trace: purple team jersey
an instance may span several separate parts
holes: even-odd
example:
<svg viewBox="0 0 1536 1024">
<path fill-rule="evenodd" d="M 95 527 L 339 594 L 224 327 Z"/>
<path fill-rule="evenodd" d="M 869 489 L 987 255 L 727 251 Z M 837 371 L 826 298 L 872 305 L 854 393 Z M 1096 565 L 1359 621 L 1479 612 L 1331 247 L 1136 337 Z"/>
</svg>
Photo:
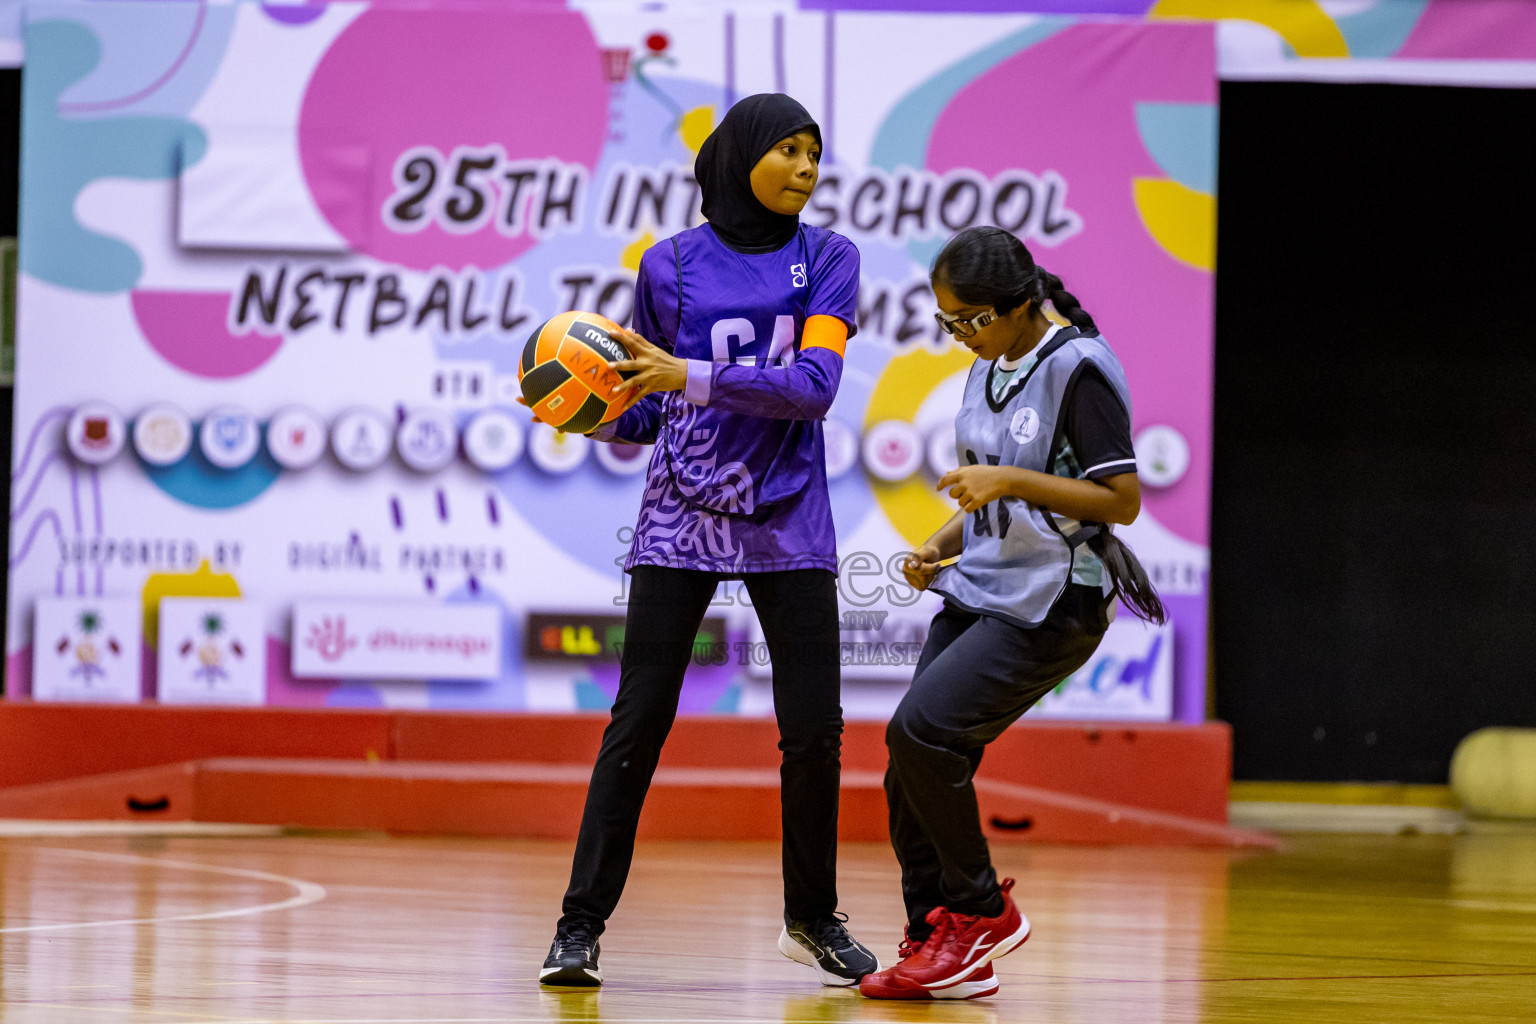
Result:
<svg viewBox="0 0 1536 1024">
<path fill-rule="evenodd" d="M 836 394 L 843 358 L 821 346 L 801 351 L 802 330 L 809 316 L 830 315 L 842 321 L 853 336 L 860 261 L 854 243 L 837 233 L 802 224 L 793 240 L 774 253 L 744 254 L 725 247 L 706 223 L 656 244 L 643 255 L 637 281 L 633 330 L 690 363 L 684 391 L 650 394 L 594 437 L 655 444 L 627 569 L 644 564 L 729 574 L 804 568 L 836 569 L 836 545 L 826 481 L 822 421 Z"/>
</svg>

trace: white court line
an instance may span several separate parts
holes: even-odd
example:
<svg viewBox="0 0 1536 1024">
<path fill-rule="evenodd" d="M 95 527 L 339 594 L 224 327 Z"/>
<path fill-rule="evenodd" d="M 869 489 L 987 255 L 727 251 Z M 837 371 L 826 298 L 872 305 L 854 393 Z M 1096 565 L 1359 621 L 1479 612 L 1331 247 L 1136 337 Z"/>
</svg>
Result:
<svg viewBox="0 0 1536 1024">
<path fill-rule="evenodd" d="M 284 901 L 212 912 L 161 917 L 121 919 L 7 927 L 0 928 L 0 934 L 36 932 L 149 924 L 162 924 L 231 918 L 292 909 L 321 901 L 328 896 L 326 889 L 318 884 L 294 878 L 254 870 L 166 860 L 135 855 L 45 847 L 49 852 L 103 860 L 236 876 L 291 886 L 297 894 Z"/>
</svg>

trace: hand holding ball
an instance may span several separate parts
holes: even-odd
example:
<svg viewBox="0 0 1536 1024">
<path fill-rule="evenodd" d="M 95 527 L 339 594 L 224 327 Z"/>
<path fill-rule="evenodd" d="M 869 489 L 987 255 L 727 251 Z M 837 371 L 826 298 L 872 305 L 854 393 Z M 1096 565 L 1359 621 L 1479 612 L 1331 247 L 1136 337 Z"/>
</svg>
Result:
<svg viewBox="0 0 1536 1024">
<path fill-rule="evenodd" d="M 539 420 L 562 432 L 587 433 L 621 415 L 638 396 L 629 391 L 616 392 L 617 387 L 632 374 L 611 368 L 609 363 L 630 359 L 630 351 L 617 337 L 622 331 L 618 324 L 599 315 L 577 311 L 559 314 L 537 328 L 526 343 L 517 371 L 525 403 Z"/>
<path fill-rule="evenodd" d="M 533 333 L 525 347 L 518 374 L 524 402 L 541 421 L 561 431 L 587 433 L 615 419 L 647 393 L 683 389 L 687 382 L 687 362 L 603 317 L 592 313 L 567 312 L 550 319 Z"/>
</svg>

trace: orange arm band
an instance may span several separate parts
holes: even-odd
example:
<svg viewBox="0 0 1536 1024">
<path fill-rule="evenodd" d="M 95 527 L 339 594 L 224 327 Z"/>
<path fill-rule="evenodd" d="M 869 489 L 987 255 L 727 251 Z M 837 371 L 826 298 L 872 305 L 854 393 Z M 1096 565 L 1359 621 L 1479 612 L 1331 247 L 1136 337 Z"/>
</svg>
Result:
<svg viewBox="0 0 1536 1024">
<path fill-rule="evenodd" d="M 841 358 L 844 356 L 848 334 L 847 325 L 841 320 L 832 316 L 818 314 L 807 319 L 802 334 L 801 351 L 812 348 L 825 348 L 832 351 Z"/>
</svg>

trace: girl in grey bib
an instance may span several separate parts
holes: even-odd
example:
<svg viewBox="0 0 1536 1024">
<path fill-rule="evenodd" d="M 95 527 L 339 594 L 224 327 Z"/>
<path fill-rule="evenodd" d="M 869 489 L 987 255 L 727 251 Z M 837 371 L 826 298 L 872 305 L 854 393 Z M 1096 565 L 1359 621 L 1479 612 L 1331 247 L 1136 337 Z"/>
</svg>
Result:
<svg viewBox="0 0 1536 1024">
<path fill-rule="evenodd" d="M 1134 555 L 1112 534 L 1112 525 L 1132 523 L 1141 506 L 1130 432 L 1130 399 L 1123 368 L 1089 316 L 1058 278 L 1040 269 L 1019 239 L 995 227 L 962 231 L 939 253 L 931 276 L 942 328 L 977 354 L 956 420 L 957 467 L 938 482 L 962 510 L 908 557 L 903 570 L 912 586 L 942 594 L 946 603 L 933 621 L 913 679 L 887 730 L 889 762 L 885 779 L 892 841 L 900 864 L 909 925 L 897 965 L 862 979 L 859 990 L 872 998 L 977 998 L 998 990 L 990 962 L 1026 941 L 1030 926 L 1011 898 L 1012 879 L 998 880 L 990 861 L 971 780 L 986 745 L 1092 656 L 1119 601 L 1150 622 L 1165 621 L 1163 606 Z M 1047 301 L 1067 326 L 1052 321 L 1043 310 Z"/>
</svg>

